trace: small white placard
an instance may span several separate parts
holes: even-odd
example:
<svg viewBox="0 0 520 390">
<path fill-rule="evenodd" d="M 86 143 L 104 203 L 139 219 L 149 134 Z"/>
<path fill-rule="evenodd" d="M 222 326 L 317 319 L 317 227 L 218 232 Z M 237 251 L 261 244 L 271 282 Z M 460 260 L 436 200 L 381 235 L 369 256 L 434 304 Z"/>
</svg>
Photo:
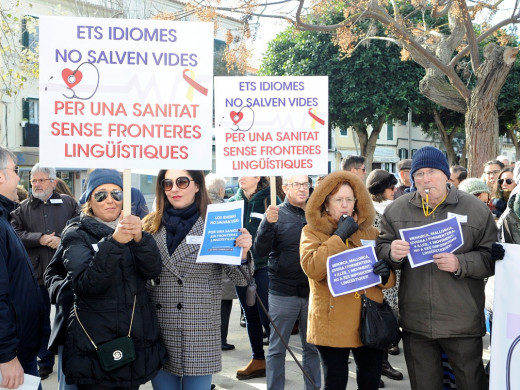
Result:
<svg viewBox="0 0 520 390">
<path fill-rule="evenodd" d="M 37 390 L 40 384 L 41 379 L 39 377 L 27 374 L 24 374 L 24 381 L 23 385 L 19 386 L 16 390 Z M 2 383 L 2 376 L 0 372 L 0 383 Z M 1 390 L 6 389 L 8 388 L 2 387 L 0 387 Z"/>
</svg>

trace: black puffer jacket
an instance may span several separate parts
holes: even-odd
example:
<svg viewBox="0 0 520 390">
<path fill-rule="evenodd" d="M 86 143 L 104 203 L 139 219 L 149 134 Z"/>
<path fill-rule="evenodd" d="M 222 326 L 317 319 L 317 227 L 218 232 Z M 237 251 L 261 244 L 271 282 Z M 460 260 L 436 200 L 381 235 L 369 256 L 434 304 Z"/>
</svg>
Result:
<svg viewBox="0 0 520 390">
<path fill-rule="evenodd" d="M 305 211 L 301 208 L 291 205 L 286 197 L 284 203 L 279 206 L 278 222 L 274 223 L 269 223 L 264 215 L 264 217 L 259 227 L 254 241 L 253 250 L 256 255 L 261 257 L 269 255 L 268 267 L 269 281 L 269 290 L 276 295 L 305 297 L 309 297 L 309 284 L 308 279 L 301 266 L 300 261 L 299 249 L 301 232 L 306 223 L 305 215 Z"/>
<path fill-rule="evenodd" d="M 243 200 L 244 202 L 244 216 L 243 225 L 254 238 L 258 228 L 265 212 L 270 203 L 270 187 L 267 187 L 257 192 L 248 200 L 241 187 L 233 197 L 229 198 L 228 202 Z M 266 267 L 268 260 L 267 253 L 262 256 L 258 255 L 252 247 L 252 251 L 255 267 L 255 271 Z M 281 202 L 277 196 L 276 200 L 277 204 Z"/>
<path fill-rule="evenodd" d="M 159 328 L 154 309 L 151 307 L 145 287 L 146 280 L 158 277 L 162 266 L 160 254 L 153 238 L 145 232 L 139 244 L 133 241 L 127 244 L 120 244 L 112 238 L 113 229 L 91 217 L 81 215 L 80 222 L 69 225 L 62 234 L 63 256 L 63 263 L 68 273 L 75 298 L 79 319 L 94 342 L 98 345 L 128 334 L 134 299 L 136 295 L 136 304 L 131 333 L 135 348 L 136 358 L 132 363 L 109 372 L 104 371 L 98 362 L 96 351 L 78 322 L 74 312 L 70 314 L 63 359 L 64 371 L 68 383 L 83 385 L 93 384 L 109 387 L 128 387 L 143 384 L 155 376 L 167 356 L 165 348 L 159 337 Z"/>
</svg>

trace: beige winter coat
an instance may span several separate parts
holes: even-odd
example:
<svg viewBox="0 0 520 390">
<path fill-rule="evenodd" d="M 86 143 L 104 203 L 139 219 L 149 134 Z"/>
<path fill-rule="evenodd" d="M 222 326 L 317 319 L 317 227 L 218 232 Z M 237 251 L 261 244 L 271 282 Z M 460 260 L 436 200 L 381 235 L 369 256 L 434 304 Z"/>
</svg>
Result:
<svg viewBox="0 0 520 390">
<path fill-rule="evenodd" d="M 343 171 L 332 173 L 325 178 L 314 191 L 306 206 L 306 215 L 307 223 L 302 232 L 300 250 L 302 268 L 309 278 L 310 290 L 307 341 L 315 345 L 335 347 L 352 348 L 362 346 L 359 334 L 361 307 L 361 300 L 358 293 L 354 293 L 333 297 L 328 287 L 326 263 L 328 257 L 344 251 L 362 246 L 361 240 L 375 240 L 378 235 L 378 230 L 372 226 L 376 214 L 369 193 L 364 184 L 356 175 Z M 324 206 L 325 198 L 339 182 L 346 182 L 352 187 L 357 201 L 355 209 L 357 211 L 359 230 L 348 239 L 348 247 L 339 236 L 333 234 L 337 227 L 337 223 L 326 212 Z M 386 285 L 377 285 L 366 290 L 366 295 L 371 299 L 379 302 L 383 302 L 382 288 L 392 287 L 395 283 L 395 276 L 393 271 Z"/>
</svg>

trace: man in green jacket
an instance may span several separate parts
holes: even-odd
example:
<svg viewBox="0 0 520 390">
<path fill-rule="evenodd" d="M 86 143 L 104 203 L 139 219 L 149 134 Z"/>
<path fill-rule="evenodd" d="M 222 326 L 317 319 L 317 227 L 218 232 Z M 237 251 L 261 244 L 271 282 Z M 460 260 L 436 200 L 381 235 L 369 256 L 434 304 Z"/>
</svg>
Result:
<svg viewBox="0 0 520 390">
<path fill-rule="evenodd" d="M 376 254 L 379 259 L 384 259 L 393 269 L 402 269 L 399 293 L 399 307 L 400 321 L 403 331 L 403 344 L 411 388 L 421 390 L 437 390 L 442 388 L 443 376 L 441 353 L 445 352 L 452 367 L 458 390 L 479 390 L 485 388 L 485 378 L 482 360 L 482 337 L 485 333 L 484 308 L 484 279 L 494 274 L 494 264 L 491 258 L 491 246 L 497 239 L 497 230 L 492 214 L 487 206 L 475 197 L 457 190 L 448 184 L 450 173 L 448 162 L 440 150 L 429 146 L 420 149 L 412 158 L 411 175 L 412 185 L 416 190 L 399 198 L 387 207 L 382 219 L 381 233 L 376 242 Z M 460 223 L 464 243 L 451 253 L 435 253 L 431 262 L 413 268 L 407 258 L 410 252 L 410 243 L 401 239 L 400 229 L 415 228 L 455 216 Z"/>
</svg>

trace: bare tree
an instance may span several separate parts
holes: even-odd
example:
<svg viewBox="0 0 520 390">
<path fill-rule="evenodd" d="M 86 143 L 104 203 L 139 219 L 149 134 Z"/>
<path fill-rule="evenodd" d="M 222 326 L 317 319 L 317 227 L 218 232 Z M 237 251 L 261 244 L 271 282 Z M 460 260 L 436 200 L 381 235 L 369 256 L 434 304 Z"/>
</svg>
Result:
<svg viewBox="0 0 520 390">
<path fill-rule="evenodd" d="M 405 2 L 394 0 L 349 0 L 340 2 L 332 0 L 318 0 L 309 5 L 303 0 L 287 0 L 257 3 L 245 0 L 241 0 L 233 6 L 222 6 L 219 0 L 201 0 L 191 3 L 190 7 L 209 8 L 247 15 L 243 23 L 249 23 L 254 17 L 282 18 L 293 24 L 299 29 L 321 31 L 334 34 L 335 41 L 348 56 L 361 43 L 373 39 L 383 39 L 402 47 L 402 58 L 410 58 L 425 69 L 426 73 L 419 86 L 420 90 L 426 97 L 443 107 L 465 114 L 466 145 L 469 175 L 478 177 L 482 172 L 484 162 L 498 155 L 498 116 L 496 105 L 499 93 L 518 53 L 518 48 L 506 46 L 508 42 L 502 28 L 519 23 L 520 19 L 519 0 L 515 0 L 513 8 L 508 11 L 508 16 L 493 24 L 485 23 L 482 31 L 476 31 L 474 24 L 476 16 L 485 12 L 494 16 L 504 5 L 502 0 L 487 0 L 471 2 L 463 0 L 412 0 Z M 345 19 L 339 23 L 331 25 L 316 23 L 316 16 L 331 8 L 342 9 Z M 386 29 L 386 36 L 375 36 L 376 28 L 360 28 L 360 23 L 379 23 Z M 499 44 L 489 43 L 481 53 L 478 47 L 493 37 L 498 38 Z M 447 20 L 446 26 L 441 24 L 440 20 Z M 463 77 L 469 73 L 470 82 Z"/>
</svg>

